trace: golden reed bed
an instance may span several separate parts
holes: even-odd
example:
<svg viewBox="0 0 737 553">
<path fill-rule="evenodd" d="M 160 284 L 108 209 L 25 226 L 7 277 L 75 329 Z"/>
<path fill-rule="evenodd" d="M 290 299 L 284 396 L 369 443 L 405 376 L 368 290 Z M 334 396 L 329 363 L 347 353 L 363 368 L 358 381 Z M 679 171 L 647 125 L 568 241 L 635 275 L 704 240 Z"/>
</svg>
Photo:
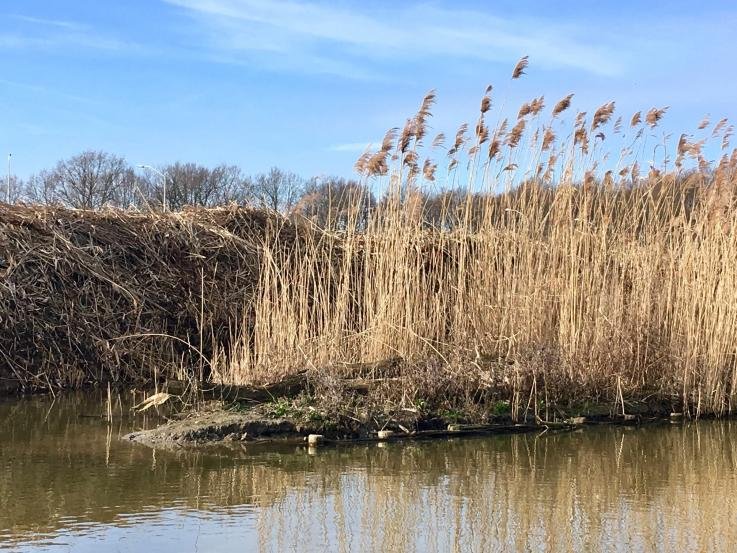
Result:
<svg viewBox="0 0 737 553">
<path fill-rule="evenodd" d="M 428 136 L 434 92 L 402 129 L 391 129 L 378 149 L 364 153 L 355 165 L 365 182 L 386 194 L 376 206 L 354 197 L 320 229 L 307 218 L 232 207 L 161 215 L 120 211 L 84 212 L 37 206 L 0 206 L 0 376 L 28 387 L 79 386 L 91 381 L 173 376 L 237 384 L 269 382 L 304 368 L 313 372 L 317 391 L 336 392 L 331 372 L 341 365 L 399 357 L 404 361 L 389 385 L 376 387 L 380 399 L 402 407 L 474 405 L 508 399 L 513 417 L 563 401 L 626 403 L 626 399 L 659 398 L 693 413 L 730 414 L 737 395 L 737 265 L 735 193 L 737 154 L 729 145 L 732 128 L 726 121 L 703 121 L 693 133 L 672 138 L 660 130 L 666 107 L 619 118 L 612 101 L 590 113 L 573 114 L 574 96 L 568 95 L 547 108 L 543 96 L 524 103 L 514 119 L 491 123 L 494 90 L 487 88 L 474 125 L 462 125 L 453 139 Z M 513 70 L 515 82 L 528 66 L 524 57 Z"/>
</svg>

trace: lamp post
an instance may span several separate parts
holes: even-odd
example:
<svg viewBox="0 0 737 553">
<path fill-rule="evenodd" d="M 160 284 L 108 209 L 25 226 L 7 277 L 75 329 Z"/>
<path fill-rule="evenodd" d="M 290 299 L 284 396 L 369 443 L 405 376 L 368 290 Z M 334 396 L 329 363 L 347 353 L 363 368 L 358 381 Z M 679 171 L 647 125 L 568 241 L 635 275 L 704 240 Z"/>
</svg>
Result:
<svg viewBox="0 0 737 553">
<path fill-rule="evenodd" d="M 167 211 L 166 192 L 167 179 L 167 175 L 158 170 L 152 166 L 141 164 L 137 166 L 142 169 L 147 169 L 159 175 L 162 179 L 163 203 L 163 211 L 165 212 Z"/>
<path fill-rule="evenodd" d="M 8 168 L 7 172 L 6 195 L 6 203 L 10 204 L 10 192 L 11 170 L 11 165 L 12 153 L 8 153 Z"/>
</svg>

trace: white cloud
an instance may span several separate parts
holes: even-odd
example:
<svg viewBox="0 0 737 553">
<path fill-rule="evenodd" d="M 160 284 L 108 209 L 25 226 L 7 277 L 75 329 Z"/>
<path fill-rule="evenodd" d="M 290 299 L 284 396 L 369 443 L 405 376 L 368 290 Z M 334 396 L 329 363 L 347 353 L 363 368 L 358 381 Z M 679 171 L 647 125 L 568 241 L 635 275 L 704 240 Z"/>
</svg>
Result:
<svg viewBox="0 0 737 553">
<path fill-rule="evenodd" d="M 86 97 L 74 94 L 69 94 L 62 91 L 56 86 L 52 87 L 44 85 L 34 84 L 9 80 L 0 78 L 0 82 L 3 86 L 13 88 L 21 91 L 26 95 L 31 94 L 35 96 L 44 96 L 55 97 L 80 103 L 89 104 L 94 103 L 91 99 Z"/>
<path fill-rule="evenodd" d="M 9 17 L 16 20 L 28 23 L 66 29 L 70 29 L 79 30 L 84 28 L 84 26 L 78 23 L 64 20 L 48 19 L 33 17 L 29 16 L 12 14 Z"/>
<path fill-rule="evenodd" d="M 530 55 L 537 65 L 550 68 L 568 67 L 599 75 L 615 75 L 622 72 L 625 64 L 620 57 L 624 49 L 617 37 L 606 37 L 604 30 L 593 34 L 589 28 L 578 28 L 555 21 L 540 21 L 527 18 L 505 18 L 478 11 L 442 8 L 427 4 L 398 3 L 385 11 L 368 2 L 361 8 L 350 9 L 313 0 L 163 0 L 185 10 L 203 25 L 210 46 L 233 56 L 243 56 L 250 62 L 270 64 L 276 60 L 279 65 L 304 66 L 305 70 L 351 76 L 354 70 L 364 74 L 373 72 L 367 66 L 416 61 L 433 61 L 447 59 L 512 63 L 523 54 Z"/>
<path fill-rule="evenodd" d="M 74 48 L 112 52 L 120 52 L 131 53 L 139 49 L 137 46 L 126 42 L 92 34 L 82 34 L 78 33 L 58 35 L 34 36 L 12 33 L 0 33 L 0 49 L 35 50 L 55 50 L 59 51 L 63 49 Z"/>
<path fill-rule="evenodd" d="M 371 148 L 375 145 L 380 143 L 382 141 L 374 142 L 370 142 L 358 142 L 338 144 L 330 146 L 329 149 L 330 151 L 341 152 L 357 152 L 361 153 Z"/>
<path fill-rule="evenodd" d="M 111 53 L 116 52 L 133 53 L 140 52 L 144 50 L 140 45 L 105 35 L 86 25 L 71 21 L 47 19 L 14 14 L 6 17 L 18 21 L 18 25 L 8 26 L 0 32 L 0 49 L 11 50 L 20 50 L 63 51 L 74 48 L 88 50 L 105 51 Z"/>
</svg>

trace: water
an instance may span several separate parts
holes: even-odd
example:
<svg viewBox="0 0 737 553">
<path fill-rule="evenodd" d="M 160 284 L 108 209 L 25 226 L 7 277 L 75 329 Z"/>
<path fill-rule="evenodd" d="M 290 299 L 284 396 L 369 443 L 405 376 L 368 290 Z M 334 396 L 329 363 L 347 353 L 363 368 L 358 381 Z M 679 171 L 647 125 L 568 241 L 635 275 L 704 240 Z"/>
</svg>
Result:
<svg viewBox="0 0 737 553">
<path fill-rule="evenodd" d="M 159 552 L 344 551 L 734 551 L 737 547 L 737 423 L 710 421 L 639 428 L 597 428 L 568 434 L 520 435 L 367 446 L 323 447 L 314 453 L 302 448 L 243 447 L 231 451 L 185 452 L 156 451 L 117 439 L 124 433 L 159 422 L 116 407 L 112 427 L 99 417 L 104 405 L 97 396 L 86 394 L 56 399 L 38 398 L 0 401 L 0 551 L 155 551 Z"/>
</svg>

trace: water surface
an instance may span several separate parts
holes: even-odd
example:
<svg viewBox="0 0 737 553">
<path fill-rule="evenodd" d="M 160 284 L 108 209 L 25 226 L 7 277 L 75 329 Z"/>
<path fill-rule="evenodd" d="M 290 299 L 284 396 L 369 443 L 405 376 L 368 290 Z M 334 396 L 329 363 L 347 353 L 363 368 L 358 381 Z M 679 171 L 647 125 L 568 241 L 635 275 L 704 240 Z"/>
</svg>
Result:
<svg viewBox="0 0 737 553">
<path fill-rule="evenodd" d="M 226 452 L 156 451 L 118 439 L 122 434 L 158 423 L 155 417 L 132 416 L 122 404 L 116 407 L 112 426 L 99 416 L 105 408 L 95 393 L 51 398 L 42 397 L 0 401 L 0 551 L 159 551 L 164 552 L 347 551 L 737 551 L 737 424 L 726 420 L 630 428 L 603 427 L 565 434 L 519 435 L 366 446 L 325 447 L 320 449 L 245 447 Z"/>
</svg>

